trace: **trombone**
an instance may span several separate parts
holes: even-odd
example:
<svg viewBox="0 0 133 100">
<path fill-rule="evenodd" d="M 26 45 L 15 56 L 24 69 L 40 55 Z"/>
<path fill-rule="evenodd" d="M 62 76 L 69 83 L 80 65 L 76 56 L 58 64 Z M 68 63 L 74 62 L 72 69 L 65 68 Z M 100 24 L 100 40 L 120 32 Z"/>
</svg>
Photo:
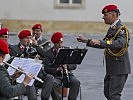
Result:
<svg viewBox="0 0 133 100">
<path fill-rule="evenodd" d="M 13 68 L 14 69 L 19 71 L 26 75 L 28 74 L 24 71 L 22 70 L 21 70 L 18 68 L 17 68 L 14 66 L 6 62 L 2 62 L 5 64 Z M 44 83 L 44 81 L 36 76 L 32 78 L 42 83 Z"/>
</svg>

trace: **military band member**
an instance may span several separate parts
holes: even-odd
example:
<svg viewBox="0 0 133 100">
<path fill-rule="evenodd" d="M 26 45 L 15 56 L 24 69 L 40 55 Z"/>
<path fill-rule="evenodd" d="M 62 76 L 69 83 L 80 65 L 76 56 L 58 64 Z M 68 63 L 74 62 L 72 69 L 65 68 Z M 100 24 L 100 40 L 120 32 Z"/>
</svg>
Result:
<svg viewBox="0 0 133 100">
<path fill-rule="evenodd" d="M 42 25 L 40 24 L 35 24 L 34 26 L 33 24 L 32 31 L 33 35 L 37 41 L 38 45 L 44 48 L 42 49 L 45 51 L 46 51 L 51 48 L 51 42 L 43 37 L 43 32 Z"/>
<path fill-rule="evenodd" d="M 4 62 L 11 63 L 12 59 L 11 60 L 10 52 L 12 55 L 12 46 L 14 46 L 8 43 L 9 35 L 9 29 L 7 28 L 1 28 L 0 31 L 0 39 L 4 40 L 8 45 L 9 50 L 9 54 L 6 54 L 4 61 Z M 14 81 L 12 83 L 14 82 L 16 78 L 20 76 L 22 73 L 18 71 L 17 71 L 12 75 L 11 76 Z M 8 68 L 10 66 L 4 65 L 5 68 Z"/>
<path fill-rule="evenodd" d="M 58 87 L 61 86 L 61 82 L 63 82 L 63 85 L 68 88 L 70 88 L 68 98 L 68 100 L 76 100 L 79 92 L 80 82 L 74 75 L 72 72 L 72 71 L 76 69 L 77 65 L 73 64 L 67 64 L 61 65 L 53 64 L 54 61 L 57 53 L 58 49 L 63 48 L 63 34 L 60 32 L 56 32 L 52 35 L 51 40 L 53 44 L 54 44 L 52 48 L 50 50 L 46 51 L 45 56 L 44 63 L 44 67 L 45 71 L 49 74 L 52 74 L 54 77 Z M 65 70 L 64 73 L 62 73 L 63 71 L 64 70 Z M 64 77 L 62 77 L 62 74 L 63 74 Z"/>
<path fill-rule="evenodd" d="M 0 39 L 0 100 L 9 100 L 14 97 L 17 96 L 19 96 L 25 93 L 26 92 L 26 88 L 30 81 L 32 80 L 33 76 L 31 75 L 26 75 L 23 82 L 19 84 L 13 85 L 11 83 L 11 79 L 6 69 L 3 65 L 3 61 L 5 57 L 5 55 L 9 53 L 9 50 L 8 45 L 5 41 Z M 32 100 L 36 100 L 34 99 L 29 99 Z"/>
<path fill-rule="evenodd" d="M 28 30 L 22 30 L 18 35 L 20 42 L 18 44 L 14 45 L 14 51 L 16 51 L 16 56 L 24 57 L 27 58 L 25 57 L 31 58 L 35 58 L 35 57 L 37 54 L 38 53 L 36 49 L 37 48 L 37 44 L 34 48 L 34 46 L 33 47 L 31 43 L 32 37 L 33 37 L 31 32 Z M 40 77 L 44 82 L 45 83 L 40 83 L 40 82 L 35 80 L 34 84 L 36 88 L 42 88 L 41 95 L 41 100 L 49 100 L 50 95 L 55 95 L 55 99 L 53 100 L 59 100 L 57 99 L 59 94 L 56 94 L 56 90 L 57 90 L 55 86 L 54 88 L 54 79 L 52 75 L 48 74 L 45 73 L 44 70 L 40 70 L 39 74 L 38 75 L 39 79 Z M 36 93 L 33 93 L 35 94 L 31 96 L 35 96 L 34 95 L 36 96 Z M 35 90 L 31 92 L 37 91 Z M 36 43 L 33 44 L 35 45 Z"/>
<path fill-rule="evenodd" d="M 12 49 L 12 44 L 8 43 L 9 37 L 9 29 L 7 28 L 1 28 L 0 31 L 0 39 L 1 39 L 7 42 L 8 46 L 10 51 L 9 54 L 6 55 L 4 60 L 9 62 L 9 64 L 12 60 L 10 62 L 9 58 L 10 60 L 10 54 L 12 54 L 12 50 L 11 47 Z"/>
<path fill-rule="evenodd" d="M 120 100 L 121 94 L 122 91 L 127 80 L 129 74 L 131 73 L 130 64 L 128 51 L 129 41 L 129 34 L 128 30 L 126 26 L 122 24 L 121 20 L 119 19 L 120 13 L 120 12 L 117 6 L 115 5 L 106 5 L 102 10 L 103 18 L 105 22 L 105 24 L 109 24 L 110 26 L 106 35 L 104 39 L 103 40 L 91 39 L 86 39 L 85 37 L 81 36 L 80 36 L 76 39 L 80 42 L 86 43 L 87 46 L 97 48 L 105 49 L 106 70 L 106 74 L 104 80 L 104 93 L 105 97 L 109 100 Z"/>
<path fill-rule="evenodd" d="M 8 41 L 9 35 L 9 29 L 7 28 L 1 28 L 0 31 L 0 39 L 2 39 L 6 41 Z"/>
</svg>

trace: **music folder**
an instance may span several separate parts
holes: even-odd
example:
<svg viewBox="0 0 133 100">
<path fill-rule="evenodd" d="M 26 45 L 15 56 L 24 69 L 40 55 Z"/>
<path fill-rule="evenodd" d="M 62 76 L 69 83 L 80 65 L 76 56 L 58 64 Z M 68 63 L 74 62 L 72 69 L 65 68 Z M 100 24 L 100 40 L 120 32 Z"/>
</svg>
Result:
<svg viewBox="0 0 133 100">
<path fill-rule="evenodd" d="M 89 49 L 78 49 L 80 48 L 74 49 L 70 49 L 66 48 L 68 49 L 64 48 L 66 49 L 59 49 L 59 50 L 55 59 L 54 64 L 81 64 L 82 61 L 84 57 L 88 50 Z"/>
<path fill-rule="evenodd" d="M 23 69 L 24 72 L 28 74 L 31 73 L 32 73 L 36 78 L 38 74 L 42 67 L 42 64 L 40 63 L 41 62 L 35 59 L 27 58 L 23 58 L 15 57 L 12 62 L 11 65 L 16 67 L 12 68 L 14 67 L 9 66 L 7 70 L 9 74 L 9 75 L 13 75 L 16 70 L 16 69 L 20 69 L 19 68 Z M 16 79 L 18 83 L 22 83 L 25 77 L 25 76 L 23 73 L 21 76 Z M 32 79 L 28 85 L 31 86 L 32 86 L 35 80 L 36 79 Z M 17 68 L 15 69 L 13 68 L 15 68 Z"/>
</svg>

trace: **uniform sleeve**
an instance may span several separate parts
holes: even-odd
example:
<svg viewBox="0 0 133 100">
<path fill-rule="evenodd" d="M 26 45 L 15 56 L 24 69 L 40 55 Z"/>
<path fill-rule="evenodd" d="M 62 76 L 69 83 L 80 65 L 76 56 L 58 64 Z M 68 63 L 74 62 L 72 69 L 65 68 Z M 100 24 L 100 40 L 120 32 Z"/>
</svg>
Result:
<svg viewBox="0 0 133 100">
<path fill-rule="evenodd" d="M 52 56 L 47 55 L 46 54 L 43 62 L 44 64 L 44 69 L 46 72 L 46 73 L 54 75 L 57 73 L 58 73 L 57 68 L 58 67 L 60 66 L 58 66 L 53 64 L 54 58 L 50 57 Z"/>
<path fill-rule="evenodd" d="M 26 91 L 25 87 L 23 83 L 15 85 L 11 85 L 9 77 L 9 75 L 6 70 L 0 68 L 0 92 L 3 97 L 10 98 L 17 96 L 18 96 L 25 93 Z"/>
<path fill-rule="evenodd" d="M 116 49 L 123 49 L 121 48 L 125 47 L 126 43 L 127 43 L 126 39 L 126 35 L 125 30 L 121 30 L 120 32 L 112 42 L 111 40 L 108 44 L 108 41 L 104 40 L 101 41 L 101 47 L 105 48 Z"/>
<path fill-rule="evenodd" d="M 87 46 L 94 48 L 105 49 L 103 48 L 106 48 L 101 45 L 91 45 L 90 43 L 91 39 L 88 39 L 88 41 L 86 45 Z M 99 41 L 101 41 L 100 39 Z M 104 42 L 104 41 L 103 40 L 103 42 Z"/>
<path fill-rule="evenodd" d="M 16 46 L 17 45 L 9 45 L 10 55 L 11 56 L 16 56 L 18 52 L 15 50 Z"/>
<path fill-rule="evenodd" d="M 118 48 L 118 50 L 123 48 L 123 46 L 124 48 L 127 42 L 126 40 L 127 38 L 125 30 L 121 30 L 118 34 L 114 40 L 110 41 L 104 40 L 106 39 L 100 40 L 98 41 L 100 41 L 100 45 L 91 45 L 90 42 L 91 41 L 89 38 L 87 45 L 87 46 L 95 48 L 104 49 L 104 48 L 115 49 L 117 50 Z"/>
<path fill-rule="evenodd" d="M 69 71 L 74 70 L 78 67 L 77 66 L 76 64 L 68 64 L 68 69 Z"/>
</svg>

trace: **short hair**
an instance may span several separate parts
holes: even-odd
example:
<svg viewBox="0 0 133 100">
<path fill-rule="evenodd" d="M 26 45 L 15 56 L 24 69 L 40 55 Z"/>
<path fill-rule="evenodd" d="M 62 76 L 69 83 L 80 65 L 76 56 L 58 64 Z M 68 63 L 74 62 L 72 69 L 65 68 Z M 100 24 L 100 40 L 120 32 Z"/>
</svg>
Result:
<svg viewBox="0 0 133 100">
<path fill-rule="evenodd" d="M 2 57 L 3 53 L 0 49 L 0 57 L 1 55 Z"/>
</svg>

